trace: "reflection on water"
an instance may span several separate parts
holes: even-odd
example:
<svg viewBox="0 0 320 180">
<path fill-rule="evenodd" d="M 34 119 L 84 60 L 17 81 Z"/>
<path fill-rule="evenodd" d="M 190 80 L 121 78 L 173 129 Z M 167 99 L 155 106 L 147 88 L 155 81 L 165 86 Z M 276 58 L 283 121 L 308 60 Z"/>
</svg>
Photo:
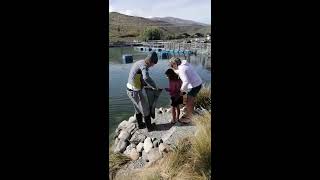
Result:
<svg viewBox="0 0 320 180">
<path fill-rule="evenodd" d="M 109 136 L 113 133 L 117 125 L 122 121 L 134 114 L 134 110 L 133 106 L 126 93 L 126 85 L 128 76 L 132 63 L 128 64 L 123 64 L 122 57 L 123 54 L 132 54 L 133 56 L 134 62 L 141 59 L 145 58 L 147 54 L 135 51 L 133 48 L 109 48 L 109 112 Z M 181 59 L 187 59 L 200 76 L 205 83 L 211 83 L 211 59 L 204 56 L 194 56 L 186 57 L 180 56 Z M 154 66 L 149 69 L 149 73 L 152 78 L 155 82 L 157 86 L 161 88 L 168 87 L 168 81 L 165 75 L 165 71 L 169 68 L 168 63 L 168 59 L 159 59 L 158 63 Z M 157 107 L 169 105 L 170 98 L 167 92 L 163 91 L 160 96 L 157 105 Z"/>
<path fill-rule="evenodd" d="M 191 57 L 188 62 L 194 65 L 198 65 L 201 64 L 202 66 L 203 67 L 208 70 L 211 71 L 211 58 L 204 56 L 198 56 L 193 58 Z"/>
</svg>

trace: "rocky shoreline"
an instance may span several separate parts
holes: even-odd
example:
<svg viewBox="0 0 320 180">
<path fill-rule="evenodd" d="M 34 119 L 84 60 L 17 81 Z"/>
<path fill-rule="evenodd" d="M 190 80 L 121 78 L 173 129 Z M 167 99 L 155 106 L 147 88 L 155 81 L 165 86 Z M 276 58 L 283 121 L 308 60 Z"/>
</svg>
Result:
<svg viewBox="0 0 320 180">
<path fill-rule="evenodd" d="M 130 171 L 134 170 L 138 170 L 145 167 L 150 165 L 163 157 L 165 153 L 171 151 L 177 140 L 186 137 L 193 136 L 196 130 L 195 126 L 191 123 L 186 125 L 178 122 L 174 124 L 170 124 L 171 118 L 171 113 L 170 108 L 164 108 L 156 108 L 156 117 L 151 122 L 155 124 L 156 128 L 153 132 L 148 132 L 146 128 L 144 129 L 138 129 L 137 121 L 134 115 L 127 120 L 125 120 L 120 123 L 115 131 L 114 139 L 115 140 L 111 150 L 115 153 L 121 153 L 125 155 L 132 160 L 117 172 L 117 175 L 127 175 Z M 201 114 L 205 109 L 196 109 L 195 112 Z M 184 106 L 181 110 L 181 115 L 185 110 Z"/>
</svg>

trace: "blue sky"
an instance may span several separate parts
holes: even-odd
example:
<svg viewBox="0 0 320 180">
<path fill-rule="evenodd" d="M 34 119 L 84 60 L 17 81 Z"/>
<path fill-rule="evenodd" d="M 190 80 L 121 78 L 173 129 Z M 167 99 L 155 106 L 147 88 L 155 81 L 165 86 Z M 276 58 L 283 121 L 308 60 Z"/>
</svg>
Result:
<svg viewBox="0 0 320 180">
<path fill-rule="evenodd" d="M 148 18 L 153 17 L 165 17 L 169 16 L 174 17 L 191 20 L 208 24 L 211 24 L 211 0 L 109 0 L 109 12 L 117 12 L 128 15 L 144 17 Z"/>
</svg>

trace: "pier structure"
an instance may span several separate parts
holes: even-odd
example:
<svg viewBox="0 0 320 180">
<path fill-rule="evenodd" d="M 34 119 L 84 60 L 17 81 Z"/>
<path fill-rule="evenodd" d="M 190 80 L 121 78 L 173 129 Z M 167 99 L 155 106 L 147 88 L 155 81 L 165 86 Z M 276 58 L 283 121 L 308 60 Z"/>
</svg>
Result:
<svg viewBox="0 0 320 180">
<path fill-rule="evenodd" d="M 136 47 L 136 50 L 144 52 L 155 51 L 161 53 L 166 52 L 175 55 L 179 55 L 179 54 L 183 55 L 198 54 L 209 55 L 207 56 L 211 57 L 211 43 L 199 42 L 189 42 L 169 41 L 149 41 L 147 42 L 143 42 L 141 46 Z"/>
</svg>

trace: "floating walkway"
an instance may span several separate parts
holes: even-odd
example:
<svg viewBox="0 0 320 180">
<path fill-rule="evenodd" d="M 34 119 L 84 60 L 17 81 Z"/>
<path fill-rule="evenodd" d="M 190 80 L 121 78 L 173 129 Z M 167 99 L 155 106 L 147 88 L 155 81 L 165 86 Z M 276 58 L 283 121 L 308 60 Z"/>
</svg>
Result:
<svg viewBox="0 0 320 180">
<path fill-rule="evenodd" d="M 194 42 L 190 43 L 180 42 L 170 41 L 166 42 L 162 42 L 156 41 L 158 42 L 147 42 L 143 43 L 143 46 L 141 46 L 135 47 L 135 50 L 141 52 L 149 52 L 154 51 L 158 53 L 167 53 L 171 55 L 182 55 L 201 54 L 211 56 L 211 43 L 204 43 Z"/>
</svg>

